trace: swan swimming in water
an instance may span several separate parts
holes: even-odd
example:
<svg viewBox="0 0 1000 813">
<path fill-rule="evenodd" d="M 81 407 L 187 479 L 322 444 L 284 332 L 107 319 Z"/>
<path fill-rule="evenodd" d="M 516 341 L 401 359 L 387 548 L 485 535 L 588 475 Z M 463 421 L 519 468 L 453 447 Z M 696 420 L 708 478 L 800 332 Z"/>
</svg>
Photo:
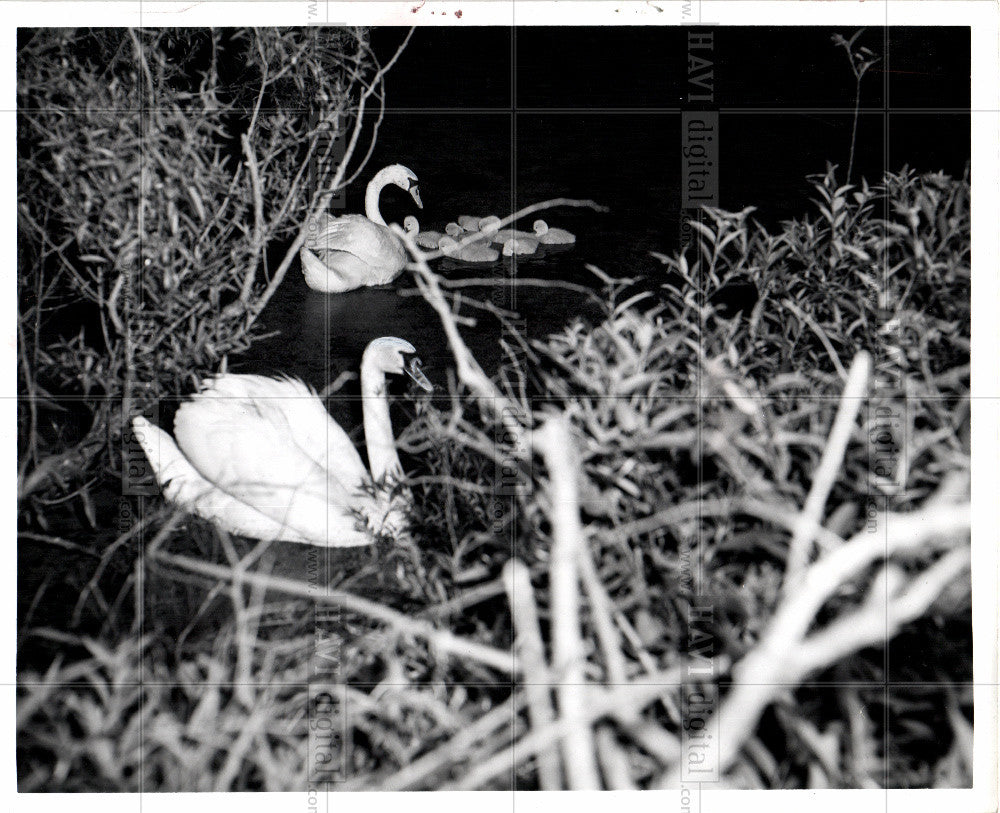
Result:
<svg viewBox="0 0 1000 813">
<path fill-rule="evenodd" d="M 375 175 L 366 188 L 365 216 L 353 214 L 335 217 L 324 211 L 308 224 L 308 236 L 299 254 L 306 283 L 312 289 L 329 293 L 343 292 L 366 286 L 391 283 L 402 271 L 407 259 L 403 245 L 388 227 L 379 210 L 379 198 L 383 187 L 392 184 L 408 191 L 418 207 L 422 208 L 416 175 L 404 166 L 396 164 L 384 168 Z"/>
<path fill-rule="evenodd" d="M 445 228 L 445 235 L 454 239 L 456 243 L 460 242 L 470 237 L 476 230 L 471 232 L 464 229 L 455 222 L 449 222 Z M 484 247 L 489 248 L 491 241 L 485 236 L 475 239 L 465 245 L 469 246 Z"/>
<path fill-rule="evenodd" d="M 437 249 L 439 240 L 444 236 L 442 233 L 434 231 L 419 231 L 419 222 L 415 216 L 410 215 L 405 218 L 403 225 L 404 229 L 419 247 L 429 249 Z"/>
<path fill-rule="evenodd" d="M 508 240 L 513 239 L 533 241 L 537 249 L 538 241 L 535 233 L 514 229 L 498 229 L 501 219 L 493 215 L 481 218 L 478 225 L 480 230 L 494 243 L 505 244 Z M 532 249 L 532 251 L 523 253 L 531 253 L 536 249 Z"/>
<path fill-rule="evenodd" d="M 438 246 L 445 256 L 467 262 L 493 262 L 498 259 L 499 253 L 484 241 L 475 241 L 469 244 L 460 246 L 457 240 L 449 235 L 440 239 Z"/>
<path fill-rule="evenodd" d="M 252 375 L 223 374 L 203 381 L 200 391 L 180 407 L 175 418 L 175 439 L 139 415 L 133 419 L 133 428 L 167 500 L 235 534 L 261 539 L 302 543 L 323 547 L 344 547 L 370 544 L 380 535 L 399 536 L 407 530 L 401 498 L 390 498 L 389 488 L 365 488 L 373 479 L 380 487 L 403 477 L 392 433 L 386 389 L 386 374 L 406 373 L 426 390 L 433 389 L 414 358 L 408 367 L 402 355 L 416 352 L 413 346 L 400 338 L 384 337 L 373 340 L 364 351 L 361 367 L 363 420 L 370 474 L 345 431 L 329 416 L 320 398 L 301 381 Z"/>
<path fill-rule="evenodd" d="M 544 220 L 538 219 L 533 224 L 534 234 L 541 244 L 574 244 L 576 240 L 575 236 L 571 233 L 565 230 L 556 228 L 550 228 Z"/>
<path fill-rule="evenodd" d="M 502 252 L 504 256 L 525 255 L 535 253 L 539 245 L 538 241 L 530 238 L 521 238 L 511 237 L 504 242 Z"/>
</svg>

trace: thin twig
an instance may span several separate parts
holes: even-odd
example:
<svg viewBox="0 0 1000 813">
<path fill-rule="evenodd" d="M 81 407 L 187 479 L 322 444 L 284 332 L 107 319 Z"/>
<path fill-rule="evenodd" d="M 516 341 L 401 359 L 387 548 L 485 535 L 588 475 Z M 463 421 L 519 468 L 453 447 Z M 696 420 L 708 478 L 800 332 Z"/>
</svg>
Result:
<svg viewBox="0 0 1000 813">
<path fill-rule="evenodd" d="M 259 254 L 263 248 L 264 217 L 261 184 L 256 158 L 251 147 L 247 134 L 242 134 L 241 142 L 251 182 L 254 208 L 253 250 L 250 255 L 239 299 L 240 302 L 246 303 L 251 296 Z"/>
<path fill-rule="evenodd" d="M 95 558 L 101 558 L 99 554 L 83 546 L 58 537 L 42 534 L 24 531 L 19 531 L 17 535 L 19 539 L 23 538 L 28 540 L 41 542 L 47 544 Z"/>
<path fill-rule="evenodd" d="M 496 597 L 504 593 L 504 586 L 501 579 L 497 579 L 466 590 L 446 601 L 429 607 L 422 611 L 420 614 L 438 618 L 456 614 L 468 608 Z"/>
<path fill-rule="evenodd" d="M 244 601 L 244 589 L 246 568 L 241 565 L 229 534 L 223 529 L 216 530 L 231 569 L 230 598 L 234 613 L 235 628 L 236 662 L 234 668 L 234 676 L 237 683 L 236 694 L 247 710 L 254 709 L 253 676 L 253 649 L 256 636 L 256 626 L 250 617 L 249 607 L 263 605 L 263 595 L 257 595 L 258 603 Z"/>
<path fill-rule="evenodd" d="M 423 293 L 426 300 L 438 314 L 455 358 L 459 377 L 479 398 L 481 403 L 503 423 L 506 430 L 514 440 L 513 451 L 524 459 L 528 456 L 525 438 L 526 429 L 518 419 L 519 409 L 503 395 L 482 369 L 461 337 L 454 315 L 448 306 L 436 275 L 431 271 L 423 254 L 413 240 L 412 236 L 397 228 L 396 232 L 416 261 L 411 267 L 416 269 L 418 286 Z"/>
<path fill-rule="evenodd" d="M 345 784 L 340 790 L 352 790 L 377 789 L 383 791 L 402 791 L 414 788 L 428 777 L 445 769 L 451 764 L 468 759 L 470 751 L 474 746 L 502 726 L 510 727 L 524 702 L 516 694 L 462 729 L 443 745 L 417 759 L 384 780 L 373 782 L 369 777 Z"/>
<path fill-rule="evenodd" d="M 581 577 L 591 610 L 591 616 L 604 657 L 607 674 L 607 681 L 612 684 L 625 683 L 628 677 L 620 639 L 613 617 L 614 606 L 603 586 L 589 550 L 585 549 L 581 553 L 579 561 Z"/>
<path fill-rule="evenodd" d="M 100 579 L 115 553 L 127 542 L 143 530 L 149 522 L 149 517 L 144 517 L 128 530 L 122 534 L 103 552 L 101 560 L 92 576 L 81 592 L 73 611 L 72 622 L 73 627 L 79 625 L 83 610 L 89 596 L 93 594 L 97 589 Z M 154 540 L 164 537 L 169 534 L 181 516 L 181 512 L 173 511 L 167 521 L 158 532 Z"/>
</svg>

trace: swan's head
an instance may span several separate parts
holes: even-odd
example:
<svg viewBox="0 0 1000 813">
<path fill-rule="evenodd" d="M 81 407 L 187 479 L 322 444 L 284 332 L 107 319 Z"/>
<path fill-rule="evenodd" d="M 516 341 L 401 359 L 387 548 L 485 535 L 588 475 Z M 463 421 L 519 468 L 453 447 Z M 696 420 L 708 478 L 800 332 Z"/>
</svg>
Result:
<svg viewBox="0 0 1000 813">
<path fill-rule="evenodd" d="M 415 236 L 419 231 L 419 223 L 416 217 L 412 215 L 404 217 L 403 224 L 404 230 L 409 234 Z"/>
<path fill-rule="evenodd" d="M 549 228 L 547 224 L 544 220 L 539 219 L 533 222 L 533 229 L 536 235 L 542 236 L 548 232 Z"/>
<path fill-rule="evenodd" d="M 461 226 L 454 222 L 451 222 L 446 225 L 445 229 L 445 233 L 451 237 L 457 237 L 464 234 L 464 230 Z"/>
<path fill-rule="evenodd" d="M 386 167 L 377 174 L 375 179 L 384 184 L 393 184 L 409 192 L 418 207 L 422 209 L 422 203 L 417 183 L 417 176 L 406 167 L 400 164 L 395 164 Z"/>
<path fill-rule="evenodd" d="M 394 337 L 382 337 L 374 340 L 366 347 L 362 360 L 362 370 L 376 369 L 385 374 L 406 374 L 427 392 L 433 391 L 433 386 L 422 371 L 420 359 L 415 356 L 416 350 L 408 341 Z M 406 355 L 411 357 L 408 361 Z"/>
<path fill-rule="evenodd" d="M 498 231 L 501 220 L 495 214 L 481 218 L 479 221 L 479 230 L 487 234 L 491 234 Z"/>
</svg>

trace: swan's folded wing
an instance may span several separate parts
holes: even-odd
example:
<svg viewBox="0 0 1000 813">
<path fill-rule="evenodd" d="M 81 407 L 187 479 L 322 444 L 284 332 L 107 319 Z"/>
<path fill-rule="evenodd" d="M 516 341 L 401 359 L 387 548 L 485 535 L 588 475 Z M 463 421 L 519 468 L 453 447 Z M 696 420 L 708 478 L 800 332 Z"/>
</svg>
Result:
<svg viewBox="0 0 1000 813">
<path fill-rule="evenodd" d="M 186 459 L 168 434 L 141 417 L 136 417 L 133 421 L 136 437 L 151 465 L 167 501 L 217 525 L 230 533 L 262 539 L 298 542 L 308 542 L 301 533 L 271 518 L 216 487 L 202 476 Z"/>
<path fill-rule="evenodd" d="M 306 247 L 310 249 L 322 260 L 324 252 L 347 252 L 373 268 L 397 273 L 405 266 L 406 257 L 405 250 L 400 240 L 387 227 L 380 225 L 361 215 L 345 215 L 338 218 L 329 217 L 306 241 Z"/>
<path fill-rule="evenodd" d="M 322 259 L 303 246 L 300 252 L 303 274 L 308 287 L 326 293 L 343 293 L 367 286 L 391 282 L 399 273 L 395 270 L 376 269 L 350 252 L 333 250 L 321 251 Z"/>
<path fill-rule="evenodd" d="M 315 544 L 337 546 L 368 544 L 372 541 L 356 515 L 366 518 L 371 510 L 371 497 L 359 489 L 349 490 L 335 477 L 331 476 L 294 442 L 283 419 L 284 411 L 275 409 L 273 403 L 211 397 L 193 400 L 182 405 L 175 420 L 175 431 L 185 454 L 199 474 L 219 489 Z"/>
<path fill-rule="evenodd" d="M 307 223 L 306 234 L 304 245 L 309 248 L 316 248 L 320 246 L 322 237 L 325 234 L 331 223 L 336 222 L 336 218 L 326 212 L 321 212 Z"/>
<path fill-rule="evenodd" d="M 290 440 L 323 470 L 337 479 L 347 490 L 352 490 L 368 479 L 368 473 L 357 450 L 347 434 L 328 413 L 318 395 L 302 382 L 291 378 L 277 379 L 252 375 L 220 376 L 206 381 L 199 397 L 242 397 L 268 406 L 273 410 L 270 414 L 274 424 L 286 427 Z"/>
<path fill-rule="evenodd" d="M 425 232 L 420 232 L 416 237 L 416 242 L 419 247 L 434 250 L 438 249 L 438 244 L 443 234 L 439 232 L 431 231 L 427 231 Z"/>
<path fill-rule="evenodd" d="M 304 541 L 321 546 L 342 547 L 370 544 L 374 539 L 367 529 L 374 511 L 372 499 L 367 495 L 356 495 L 348 502 L 335 496 L 342 491 L 337 483 L 322 485 L 314 481 L 307 481 L 296 487 L 279 487 L 272 483 L 256 484 L 245 482 L 235 483 L 230 486 L 235 497 L 250 504 L 282 527 L 286 527 L 302 538 L 291 541 Z"/>
<path fill-rule="evenodd" d="M 295 485 L 307 479 L 325 480 L 329 471 L 335 473 L 337 481 L 361 484 L 367 473 L 358 453 L 344 431 L 331 419 L 317 396 L 303 382 L 249 375 L 222 375 L 203 382 L 202 389 L 180 407 L 175 418 L 175 433 L 178 443 L 188 458 L 206 478 L 217 483 L 240 480 L 280 482 Z"/>
</svg>

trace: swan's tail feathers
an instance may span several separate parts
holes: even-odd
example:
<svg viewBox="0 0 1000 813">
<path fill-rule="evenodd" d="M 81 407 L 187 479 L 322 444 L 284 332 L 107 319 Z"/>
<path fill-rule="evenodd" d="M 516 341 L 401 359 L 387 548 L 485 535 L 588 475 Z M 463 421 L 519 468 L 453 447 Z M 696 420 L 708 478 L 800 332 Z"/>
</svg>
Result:
<svg viewBox="0 0 1000 813">
<path fill-rule="evenodd" d="M 331 270 L 308 248 L 304 246 L 300 249 L 300 259 L 302 270 L 307 286 L 315 290 L 325 291 L 329 283 L 328 278 Z"/>
<path fill-rule="evenodd" d="M 348 252 L 331 249 L 316 249 L 322 252 L 323 259 L 307 247 L 301 247 L 300 252 L 300 259 L 304 278 L 309 288 L 327 293 L 342 293 L 361 287 L 366 283 L 359 279 L 370 269 L 357 258 Z"/>
<path fill-rule="evenodd" d="M 157 482 L 164 491 L 166 496 L 173 501 L 168 491 L 175 481 L 195 478 L 202 479 L 185 458 L 170 435 L 141 416 L 135 416 L 132 422 L 134 434 L 151 466 Z"/>
</svg>

